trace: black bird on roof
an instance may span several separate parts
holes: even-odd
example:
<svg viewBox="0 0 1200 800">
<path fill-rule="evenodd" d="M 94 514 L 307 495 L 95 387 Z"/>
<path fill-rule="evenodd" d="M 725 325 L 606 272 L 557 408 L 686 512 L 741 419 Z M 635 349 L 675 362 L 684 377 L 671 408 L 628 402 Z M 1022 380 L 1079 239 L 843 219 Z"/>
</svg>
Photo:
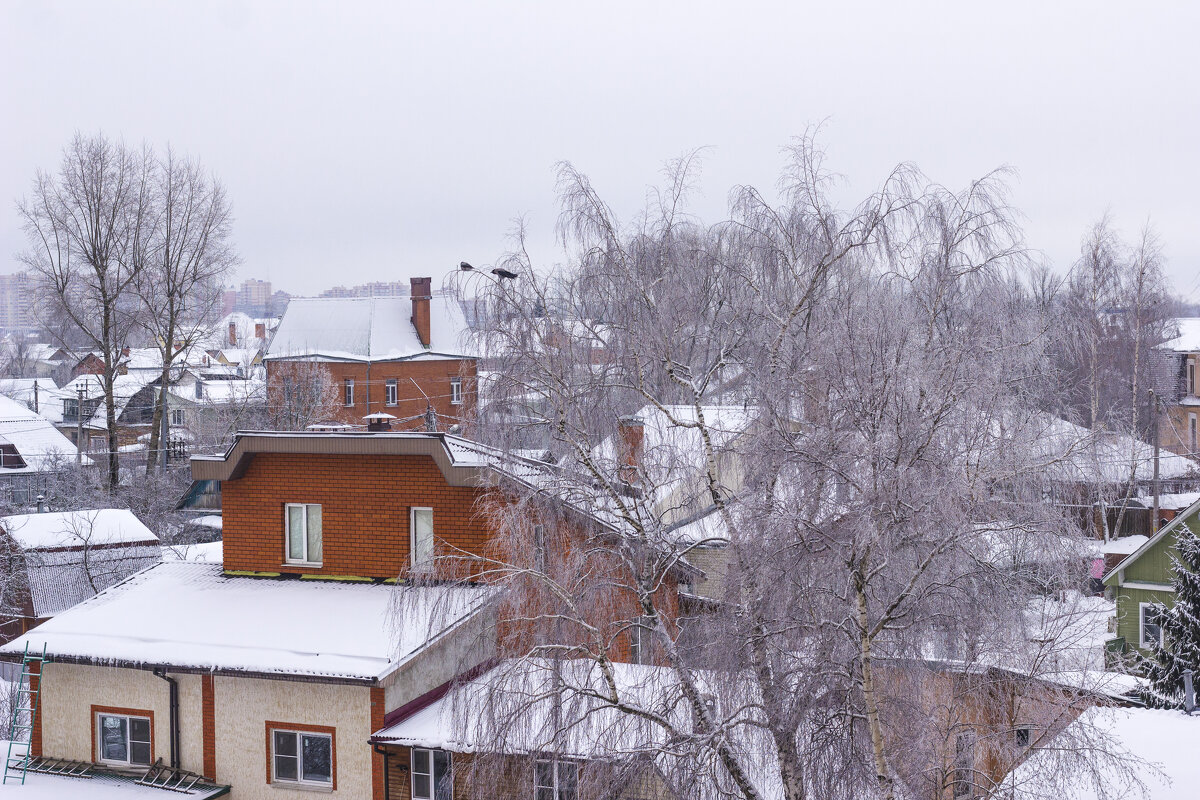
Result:
<svg viewBox="0 0 1200 800">
<path fill-rule="evenodd" d="M 502 268 L 497 267 L 491 270 L 491 273 L 501 279 L 517 279 L 518 274 Z"/>
<path fill-rule="evenodd" d="M 475 267 L 464 261 L 460 262 L 459 269 L 462 271 L 473 271 Z"/>
</svg>

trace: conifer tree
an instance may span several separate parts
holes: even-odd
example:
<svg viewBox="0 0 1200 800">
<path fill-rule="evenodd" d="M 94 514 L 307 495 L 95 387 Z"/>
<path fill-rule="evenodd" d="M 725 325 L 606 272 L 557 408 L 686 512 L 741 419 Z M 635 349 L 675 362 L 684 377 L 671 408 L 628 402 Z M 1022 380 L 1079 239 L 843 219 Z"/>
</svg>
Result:
<svg viewBox="0 0 1200 800">
<path fill-rule="evenodd" d="M 1160 640 L 1152 643 L 1149 655 L 1143 662 L 1144 671 L 1149 681 L 1145 694 L 1148 704 L 1158 707 L 1178 708 L 1182 706 L 1184 670 L 1191 669 L 1200 682 L 1200 539 L 1186 526 L 1180 526 L 1177 542 L 1173 583 L 1175 590 L 1175 606 L 1162 611 L 1158 618 L 1163 632 Z"/>
</svg>

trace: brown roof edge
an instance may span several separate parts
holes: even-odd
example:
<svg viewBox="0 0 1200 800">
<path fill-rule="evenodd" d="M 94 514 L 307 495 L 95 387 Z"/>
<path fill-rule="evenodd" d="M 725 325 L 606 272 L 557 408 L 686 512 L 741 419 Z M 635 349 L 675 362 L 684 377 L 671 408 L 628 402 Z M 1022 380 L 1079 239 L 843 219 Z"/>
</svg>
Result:
<svg viewBox="0 0 1200 800">
<path fill-rule="evenodd" d="M 170 673 L 181 674 L 208 674 L 229 677 L 249 678 L 307 683 L 318 683 L 363 686 L 379 686 L 379 679 L 316 675 L 293 673 L 281 673 L 196 666 L 142 662 L 119 659 L 95 659 L 87 657 L 64 655 L 53 655 L 48 653 L 48 661 L 52 663 L 63 663 L 101 668 L 122 668 L 146 671 L 163 670 Z M 14 663 L 21 663 L 23 657 L 21 653 L 1 652 L 0 661 Z"/>
<path fill-rule="evenodd" d="M 242 476 L 254 455 L 262 453 L 320 455 L 412 455 L 432 457 L 448 483 L 453 486 L 483 486 L 487 480 L 480 465 L 455 465 L 441 433 L 410 433 L 359 432 L 345 433 L 313 432 L 246 432 L 238 434 L 233 445 L 221 456 L 195 456 L 190 460 L 193 480 L 236 480 Z"/>
</svg>

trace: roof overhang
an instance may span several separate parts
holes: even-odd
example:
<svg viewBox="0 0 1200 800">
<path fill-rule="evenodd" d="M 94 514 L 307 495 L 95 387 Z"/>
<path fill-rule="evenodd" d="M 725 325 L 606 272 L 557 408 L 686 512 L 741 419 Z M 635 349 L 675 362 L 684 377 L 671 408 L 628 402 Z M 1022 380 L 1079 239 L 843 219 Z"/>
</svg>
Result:
<svg viewBox="0 0 1200 800">
<path fill-rule="evenodd" d="M 222 456 L 192 456 L 191 463 L 193 480 L 238 480 L 256 454 L 359 455 L 425 456 L 433 459 L 449 485 L 478 487 L 488 485 L 487 468 L 481 464 L 456 465 L 442 434 L 403 432 L 243 432 L 238 434 L 233 444 Z"/>
<path fill-rule="evenodd" d="M 1200 499 L 1179 513 L 1156 533 L 1136 550 L 1124 558 L 1103 577 L 1102 581 L 1105 586 L 1119 586 L 1123 581 L 1123 571 L 1138 559 L 1167 535 L 1179 527 L 1185 524 L 1186 520 L 1195 514 L 1200 510 Z"/>
</svg>

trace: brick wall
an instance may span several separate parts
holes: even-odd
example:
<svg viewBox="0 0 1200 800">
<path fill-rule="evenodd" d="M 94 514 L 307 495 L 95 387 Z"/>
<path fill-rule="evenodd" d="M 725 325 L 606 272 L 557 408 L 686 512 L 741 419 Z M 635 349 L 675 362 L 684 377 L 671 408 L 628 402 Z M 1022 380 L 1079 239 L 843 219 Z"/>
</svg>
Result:
<svg viewBox="0 0 1200 800">
<path fill-rule="evenodd" d="M 408 567 L 410 507 L 433 507 L 435 540 L 441 553 L 450 547 L 481 553 L 489 538 L 484 522 L 475 511 L 480 489 L 449 486 L 432 458 L 425 456 L 305 455 L 257 454 L 241 479 L 223 482 L 224 562 L 225 569 L 395 578 Z M 284 566 L 284 506 L 288 502 L 321 504 L 323 521 L 323 568 Z"/>
<path fill-rule="evenodd" d="M 387 413 L 401 419 L 425 414 L 427 406 L 426 394 L 439 419 L 439 430 L 444 430 L 462 421 L 474 408 L 476 364 L 473 359 L 460 360 L 427 360 L 373 363 L 368 371 L 367 365 L 359 363 L 326 363 L 338 392 L 337 418 L 343 422 L 359 425 L 368 413 Z M 282 371 L 280 362 L 267 362 L 268 398 L 282 396 Z M 455 378 L 462 378 L 463 402 L 460 406 L 451 403 L 451 380 Z M 344 382 L 347 378 L 355 381 L 354 406 L 344 406 Z M 386 405 L 386 384 L 389 379 L 397 380 L 397 405 Z M 407 430 L 418 429 L 421 423 L 405 423 L 401 428 Z"/>
</svg>

